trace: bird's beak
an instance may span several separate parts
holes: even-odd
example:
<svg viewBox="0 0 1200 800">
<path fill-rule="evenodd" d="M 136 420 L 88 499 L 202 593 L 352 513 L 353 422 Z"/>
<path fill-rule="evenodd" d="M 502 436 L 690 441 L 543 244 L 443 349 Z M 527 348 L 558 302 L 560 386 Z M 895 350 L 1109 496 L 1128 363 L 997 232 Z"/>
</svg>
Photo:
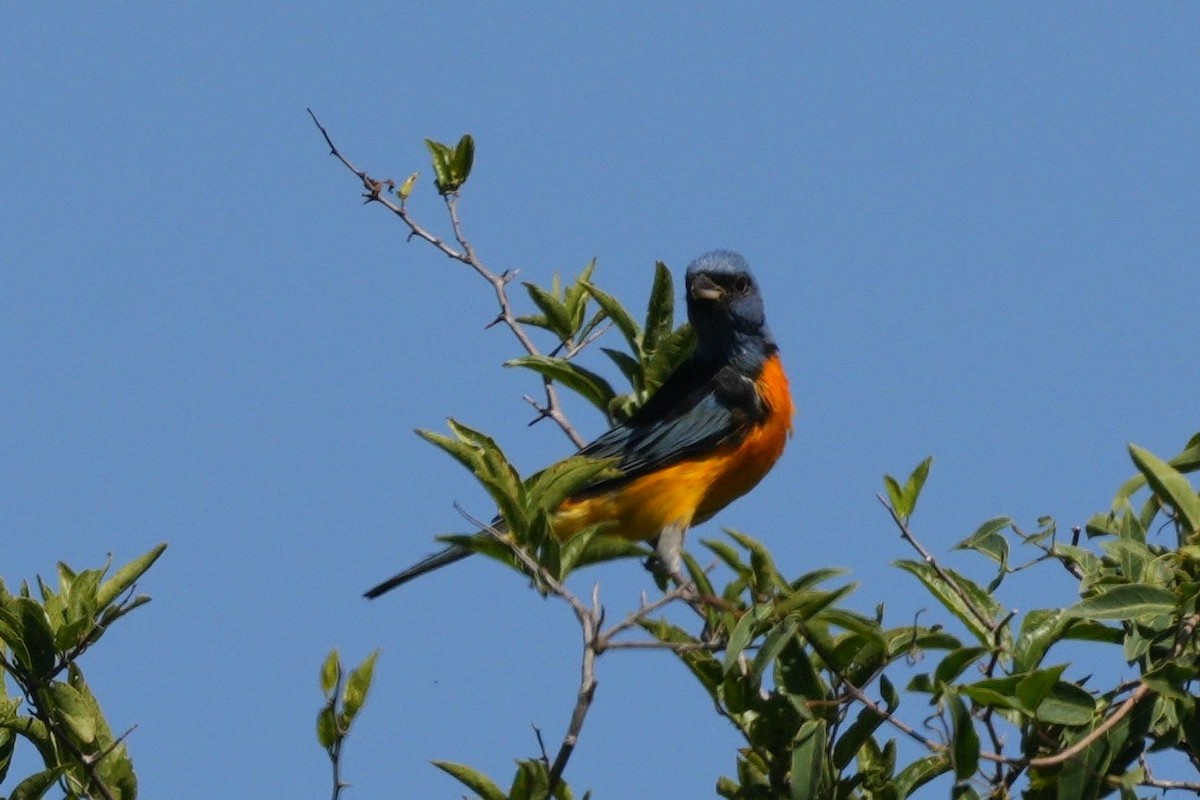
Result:
<svg viewBox="0 0 1200 800">
<path fill-rule="evenodd" d="M 692 299 L 700 301 L 719 301 L 725 294 L 724 290 L 709 277 L 703 274 L 699 274 L 692 284 L 690 292 Z"/>
</svg>

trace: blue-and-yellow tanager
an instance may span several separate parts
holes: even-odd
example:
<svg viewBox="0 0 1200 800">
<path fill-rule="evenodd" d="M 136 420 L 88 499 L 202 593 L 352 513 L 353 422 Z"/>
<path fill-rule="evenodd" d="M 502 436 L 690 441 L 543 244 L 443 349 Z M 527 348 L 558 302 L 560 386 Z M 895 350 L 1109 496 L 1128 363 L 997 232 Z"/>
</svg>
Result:
<svg viewBox="0 0 1200 800">
<path fill-rule="evenodd" d="M 684 533 L 695 524 L 702 523 L 759 483 L 779 458 L 792 431 L 793 403 L 777 345 L 767 325 L 761 293 L 744 257 L 720 249 L 701 256 L 689 265 L 685 279 L 688 319 L 696 334 L 696 347 L 650 399 L 625 422 L 615 426 L 579 451 L 580 455 L 613 460 L 621 475 L 594 481 L 561 503 L 550 522 L 555 535 L 563 541 L 593 524 L 612 523 L 607 532 L 639 541 L 652 541 L 666 569 L 677 576 Z M 421 561 L 367 592 L 370 599 L 425 573 L 471 555 L 470 549 L 452 546 Z"/>
</svg>

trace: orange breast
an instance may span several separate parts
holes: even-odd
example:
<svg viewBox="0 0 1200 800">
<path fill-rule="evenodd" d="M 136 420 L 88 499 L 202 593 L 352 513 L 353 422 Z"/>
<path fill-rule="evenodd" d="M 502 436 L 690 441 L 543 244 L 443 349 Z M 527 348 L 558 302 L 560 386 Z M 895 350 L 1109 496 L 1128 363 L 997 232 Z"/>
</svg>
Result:
<svg viewBox="0 0 1200 800">
<path fill-rule="evenodd" d="M 791 433 L 794 410 L 785 373 L 777 353 L 766 361 L 757 383 L 760 397 L 767 410 L 764 420 L 751 429 L 739 443 L 721 448 L 710 454 L 689 459 L 641 477 L 606 494 L 563 503 L 554 517 L 555 534 L 561 539 L 567 539 L 588 526 L 610 521 L 616 522 L 613 532 L 633 540 L 652 540 L 668 525 L 687 527 L 705 521 L 731 502 L 749 491 L 764 477 L 781 455 Z"/>
</svg>

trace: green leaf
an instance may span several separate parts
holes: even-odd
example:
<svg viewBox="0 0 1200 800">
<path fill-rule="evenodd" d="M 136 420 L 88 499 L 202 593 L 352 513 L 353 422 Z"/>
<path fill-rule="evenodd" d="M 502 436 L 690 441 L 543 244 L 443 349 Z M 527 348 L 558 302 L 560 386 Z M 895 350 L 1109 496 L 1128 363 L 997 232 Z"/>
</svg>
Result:
<svg viewBox="0 0 1200 800">
<path fill-rule="evenodd" d="M 691 554 L 685 551 L 681 553 L 689 577 L 696 586 L 696 590 L 701 597 L 712 596 L 716 594 L 708 575 L 705 570 Z M 709 609 L 708 613 L 710 620 L 715 615 L 716 609 Z"/>
<path fill-rule="evenodd" d="M 893 782 L 900 800 L 911 796 L 913 792 L 937 777 L 949 771 L 952 766 L 949 756 L 943 753 L 923 757 L 911 763 L 898 774 Z"/>
<path fill-rule="evenodd" d="M 73 735 L 77 743 L 89 752 L 96 739 L 97 731 L 96 708 L 78 689 L 65 682 L 53 681 L 47 689 L 53 704 L 53 712 Z"/>
<path fill-rule="evenodd" d="M 11 730 L 6 728 L 0 728 L 0 784 L 2 784 L 7 777 L 15 747 L 17 735 Z"/>
<path fill-rule="evenodd" d="M 633 541 L 619 535 L 601 532 L 590 537 L 582 551 L 573 561 L 575 568 L 609 561 L 620 558 L 643 557 L 650 555 L 649 550 L 641 543 Z M 608 526 L 602 526 L 602 531 Z"/>
<path fill-rule="evenodd" d="M 791 800 L 816 800 L 828 796 L 824 791 L 824 769 L 823 765 L 827 738 L 826 724 L 824 720 L 808 720 L 802 724 L 792 743 L 791 762 Z"/>
<path fill-rule="evenodd" d="M 24 647 L 29 659 L 23 665 L 31 674 L 35 681 L 49 674 L 54 668 L 57 655 L 53 634 L 46 614 L 41 605 L 30 598 L 16 597 L 14 601 Z"/>
<path fill-rule="evenodd" d="M 1159 587 L 1142 584 L 1124 584 L 1111 587 L 1102 593 L 1085 599 L 1066 609 L 1064 613 L 1072 617 L 1114 620 L 1131 620 L 1141 617 L 1173 613 L 1176 609 L 1176 599 L 1170 591 Z"/>
<path fill-rule="evenodd" d="M 880 691 L 889 712 L 894 711 L 900 703 L 900 696 L 892 682 L 885 673 L 880 676 Z"/>
<path fill-rule="evenodd" d="M 630 383 L 633 392 L 641 392 L 644 383 L 641 363 L 624 352 L 610 348 L 600 348 L 614 363 Z"/>
<path fill-rule="evenodd" d="M 1192 472 L 1200 469 L 1200 432 L 1192 437 L 1183 451 L 1168 462 L 1170 466 L 1181 472 Z M 1145 475 L 1139 474 L 1130 479 L 1119 488 L 1114 500 L 1113 509 L 1117 510 L 1126 506 L 1130 497 L 1146 484 Z"/>
<path fill-rule="evenodd" d="M 1067 665 L 1060 665 L 1040 670 L 1034 670 L 1024 675 L 1017 683 L 1015 689 L 1016 696 L 1024 707 L 1036 710 L 1043 700 L 1050 692 L 1059 680 Z"/>
<path fill-rule="evenodd" d="M 112 749 L 97 764 L 97 769 L 100 779 L 111 791 L 115 800 L 134 800 L 137 795 L 137 779 L 133 769 L 132 761 L 124 744 L 119 744 Z"/>
<path fill-rule="evenodd" d="M 467 181 L 473 166 L 474 154 L 474 144 L 473 137 L 469 134 L 464 134 L 456 146 L 452 157 L 451 166 L 456 190 Z"/>
<path fill-rule="evenodd" d="M 467 766 L 451 762 L 441 761 L 432 761 L 433 765 L 447 773 L 476 793 L 484 800 L 508 800 L 508 795 L 486 776 Z"/>
<path fill-rule="evenodd" d="M 980 741 L 967 706 L 957 694 L 948 694 L 947 699 L 950 707 L 952 726 L 952 753 L 956 780 L 965 781 L 973 777 L 979 765 Z"/>
<path fill-rule="evenodd" d="M 859 712 L 855 720 L 840 736 L 834 747 L 833 754 L 833 764 L 836 770 L 842 771 L 850 762 L 883 722 L 883 717 L 871 710 L 864 707 Z"/>
<path fill-rule="evenodd" d="M 453 182 L 453 178 L 451 165 L 452 155 L 450 148 L 439 142 L 426 138 L 425 143 L 431 157 L 431 161 L 435 175 L 435 184 L 439 192 L 443 195 L 454 189 L 449 188 Z"/>
<path fill-rule="evenodd" d="M 65 563 L 61 561 L 57 563 L 60 590 L 63 595 L 69 594 L 73 582 L 77 574 Z"/>
<path fill-rule="evenodd" d="M 761 679 L 768 667 L 772 665 L 786 646 L 796 635 L 798 624 L 796 620 L 789 619 L 770 629 L 754 657 L 747 678 L 756 685 L 761 684 Z"/>
<path fill-rule="evenodd" d="M 775 609 L 777 615 L 796 614 L 805 619 L 814 617 L 828 609 L 829 613 L 822 618 L 826 620 L 853 629 L 859 628 L 854 621 L 862 619 L 848 616 L 839 610 L 829 608 L 855 590 L 856 584 L 849 584 L 830 591 L 810 590 L 793 593 L 777 603 Z"/>
<path fill-rule="evenodd" d="M 707 548 L 732 570 L 740 576 L 749 576 L 749 568 L 741 559 L 741 554 L 733 547 L 726 542 L 719 540 L 703 539 L 702 544 Z"/>
<path fill-rule="evenodd" d="M 27 646 L 16 598 L 5 594 L 0 596 L 0 641 L 10 649 L 14 658 L 18 664 L 28 667 L 31 660 L 29 650 Z"/>
<path fill-rule="evenodd" d="M 1033 709 L 1029 709 L 1023 706 L 1015 694 L 1016 686 L 1019 681 L 1020 676 L 1006 676 L 1002 678 L 980 680 L 973 684 L 955 686 L 957 693 L 967 696 L 980 706 L 1004 710 L 1014 710 L 1026 715 L 1033 715 Z"/>
<path fill-rule="evenodd" d="M 571 456 L 555 464 L 532 477 L 526 484 L 526 493 L 531 502 L 537 502 L 542 509 L 552 512 L 560 506 L 562 502 L 585 486 L 604 479 L 620 477 L 622 473 L 613 466 L 618 458 L 606 459 L 599 459 L 582 456 Z"/>
<path fill-rule="evenodd" d="M 321 747 L 327 750 L 333 746 L 339 737 L 335 713 L 332 705 L 326 705 L 319 710 L 316 720 L 316 736 Z"/>
<path fill-rule="evenodd" d="M 1035 669 L 1041 662 L 1049 648 L 1061 638 L 1073 620 L 1060 609 L 1036 609 L 1027 613 L 1022 621 L 1021 628 L 1013 649 L 1013 659 L 1014 669 L 1019 672 Z"/>
<path fill-rule="evenodd" d="M 397 190 L 398 195 L 402 201 L 407 200 L 411 193 L 420 174 L 419 172 L 413 172 L 405 179 Z"/>
<path fill-rule="evenodd" d="M 493 439 L 450 418 L 448 424 L 456 438 L 425 430 L 416 430 L 418 435 L 448 453 L 471 471 L 484 487 L 497 505 L 503 518 L 514 532 L 524 533 L 528 527 L 528 520 L 525 516 L 524 486 L 516 472 Z"/>
<path fill-rule="evenodd" d="M 788 641 L 776 664 L 776 683 L 786 694 L 812 701 L 828 701 L 832 695 L 830 689 L 821 678 L 810 658 L 807 649 L 801 645 L 797 636 Z"/>
<path fill-rule="evenodd" d="M 954 682 L 967 667 L 989 652 L 989 648 L 979 647 L 963 647 L 952 651 L 946 655 L 938 665 L 934 674 L 935 685 L 940 684 L 948 685 Z"/>
<path fill-rule="evenodd" d="M 1096 700 L 1087 691 L 1072 683 L 1060 681 L 1051 687 L 1050 691 L 1037 706 L 1035 714 L 1037 720 L 1046 724 L 1070 726 L 1087 726 L 1094 720 L 1096 711 Z"/>
<path fill-rule="evenodd" d="M 840 568 L 821 568 L 805 574 L 795 579 L 789 583 L 789 588 L 793 591 L 798 592 L 812 587 L 832 578 L 846 574 L 847 570 Z"/>
<path fill-rule="evenodd" d="M 517 760 L 517 771 L 508 793 L 508 800 L 542 800 L 548 796 L 548 776 L 546 767 L 543 763 L 526 759 Z"/>
<path fill-rule="evenodd" d="M 349 674 L 343 694 L 342 703 L 345 714 L 350 721 L 354 718 L 364 703 L 372 682 L 374 667 L 380 651 L 376 650 L 371 653 L 356 667 Z"/>
<path fill-rule="evenodd" d="M 927 456 L 913 471 L 908 478 L 904 487 L 904 495 L 907 501 L 909 515 L 915 512 L 918 498 L 928 476 L 933 456 Z"/>
<path fill-rule="evenodd" d="M 922 650 L 952 650 L 963 646 L 960 640 L 937 627 L 931 629 L 912 625 L 885 631 L 883 635 L 886 643 L 889 659 L 903 655 L 913 660 L 920 656 Z"/>
<path fill-rule="evenodd" d="M 890 475 L 884 475 L 884 482 L 892 508 L 902 520 L 907 520 L 915 511 L 917 500 L 927 478 L 932 461 L 932 456 L 928 456 L 916 466 L 902 488 L 896 479 Z"/>
<path fill-rule="evenodd" d="M 975 532 L 955 545 L 953 549 L 965 549 L 974 550 L 997 562 L 1001 566 L 1002 570 L 1007 568 L 1009 551 L 1008 541 L 1001 533 L 1013 524 L 1013 520 L 1005 515 L 987 521 L 978 527 Z"/>
<path fill-rule="evenodd" d="M 38 772 L 26 778 L 14 788 L 8 800 L 40 800 L 50 788 L 54 785 L 62 771 L 63 767 L 56 767 Z"/>
<path fill-rule="evenodd" d="M 155 562 L 167 547 L 167 543 L 161 543 L 149 551 L 120 568 L 107 580 L 100 585 L 96 597 L 96 607 L 103 608 L 109 605 L 134 584 Z"/>
<path fill-rule="evenodd" d="M 542 355 L 527 355 L 504 362 L 505 367 L 525 367 L 561 384 L 585 398 L 603 412 L 607 413 L 609 403 L 617 396 L 611 386 L 602 376 L 565 359 Z"/>
<path fill-rule="evenodd" d="M 994 646 L 994 636 L 987 619 L 981 619 L 974 609 L 994 620 L 1002 610 L 999 603 L 989 594 L 972 581 L 948 568 L 942 568 L 957 586 L 961 594 L 945 581 L 930 563 L 902 560 L 893 563 L 898 567 L 914 575 L 926 586 L 927 590 L 961 621 L 985 646 Z"/>
<path fill-rule="evenodd" d="M 884 474 L 884 485 L 892 508 L 903 520 L 907 515 L 906 503 L 903 490 L 898 481 L 891 474 Z"/>
<path fill-rule="evenodd" d="M 1158 497 L 1172 506 L 1185 527 L 1185 536 L 1200 532 L 1200 497 L 1185 477 L 1177 470 L 1150 452 L 1130 443 L 1129 448 L 1132 459 Z"/>
<path fill-rule="evenodd" d="M 723 664 L 723 670 L 727 675 L 739 662 L 739 658 L 758 632 L 758 628 L 764 620 L 768 619 L 773 611 L 773 607 L 769 604 L 756 606 L 748 613 L 744 614 L 735 626 L 726 645 Z"/>
<path fill-rule="evenodd" d="M 754 588 L 759 592 L 766 592 L 773 588 L 781 587 L 786 585 L 776 569 L 769 551 L 761 541 L 735 530 L 726 528 L 725 533 L 733 539 L 749 553 L 751 572 Z"/>
<path fill-rule="evenodd" d="M 330 651 L 322 665 L 320 673 L 320 684 L 322 691 L 327 697 L 332 696 L 341 677 L 341 666 L 338 651 L 334 649 Z"/>
<path fill-rule="evenodd" d="M 674 329 L 674 292 L 671 273 L 664 263 L 660 261 L 655 265 L 655 275 L 650 295 L 642 340 L 642 353 L 652 353 L 656 351 L 659 342 Z"/>
<path fill-rule="evenodd" d="M 641 354 L 641 333 L 637 324 L 621 303 L 614 297 L 604 292 L 589 282 L 584 282 L 585 287 L 597 304 L 620 331 L 635 354 Z"/>
<path fill-rule="evenodd" d="M 598 262 L 593 258 L 588 262 L 572 284 L 566 289 L 563 295 L 563 302 L 571 316 L 576 329 L 580 325 L 585 314 L 588 297 L 587 286 Z M 604 316 L 602 310 L 596 319 L 597 323 Z"/>
<path fill-rule="evenodd" d="M 475 472 L 481 457 L 480 448 L 473 444 L 432 431 L 425 429 L 416 429 L 415 432 L 418 436 L 441 449 L 450 455 L 469 470 Z"/>
<path fill-rule="evenodd" d="M 689 324 L 685 323 L 667 336 L 660 339 L 654 353 L 648 356 L 644 366 L 645 392 L 651 393 L 658 389 L 665 381 L 694 350 L 696 342 L 696 334 Z"/>
<path fill-rule="evenodd" d="M 524 285 L 529 295 L 535 304 L 545 315 L 546 323 L 543 327 L 547 328 L 564 341 L 570 338 L 575 330 L 571 312 L 566 305 L 552 294 L 544 290 L 532 282 L 525 282 Z"/>
</svg>

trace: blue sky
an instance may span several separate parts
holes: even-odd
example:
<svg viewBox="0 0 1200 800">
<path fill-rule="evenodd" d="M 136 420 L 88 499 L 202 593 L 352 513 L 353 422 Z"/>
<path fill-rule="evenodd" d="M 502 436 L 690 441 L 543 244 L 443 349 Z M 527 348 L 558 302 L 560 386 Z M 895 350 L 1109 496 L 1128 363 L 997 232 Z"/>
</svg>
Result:
<svg viewBox="0 0 1200 800">
<path fill-rule="evenodd" d="M 84 665 L 115 727 L 139 726 L 129 742 L 146 797 L 325 796 L 328 767 L 313 738 L 318 664 L 332 645 L 354 661 L 381 646 L 375 690 L 345 757 L 351 797 L 456 797 L 456 784 L 426 763 L 435 758 L 467 762 L 508 782 L 511 759 L 536 754 L 531 723 L 553 740 L 569 717 L 577 671 L 578 632 L 569 614 L 494 565 L 468 562 L 370 605 L 359 592 L 430 549 L 433 533 L 461 528 L 454 501 L 485 517 L 491 510 L 466 473 L 410 433 L 453 416 L 493 433 L 528 471 L 570 452 L 550 426 L 526 427 L 531 379 L 498 366 L 517 351 L 502 329 L 483 330 L 494 304 L 476 276 L 415 242 L 381 209 L 360 206 L 355 180 L 332 160 L 304 111 L 311 105 L 350 158 L 383 177 L 424 171 L 412 206 L 430 226 L 443 226 L 421 139 L 476 136 L 476 166 L 460 209 L 484 261 L 540 282 L 599 258 L 598 282 L 637 308 L 644 304 L 655 259 L 676 269 L 716 246 L 741 250 L 756 268 L 801 410 L 791 448 L 766 482 L 700 532 L 735 526 L 767 541 L 787 573 L 844 565 L 862 585 L 852 602 L 865 609 L 884 601 L 898 623 L 929 602 L 889 562 L 909 556 L 875 499 L 883 472 L 904 473 L 929 453 L 936 461 L 914 528 L 938 554 L 999 513 L 1031 526 L 1046 513 L 1066 528 L 1103 509 L 1131 469 L 1127 441 L 1170 456 L 1197 430 L 1200 164 L 1200 19 L 1188 4 L 753 6 L 629 5 L 606 12 L 544 4 L 349 8 L 296 3 L 284 10 L 238 4 L 58 8 L 9 5 L 0 11 L 0 185 L 1 511 L 7 532 L 2 576 L 12 586 L 65 560 L 79 567 L 129 559 L 163 540 L 171 547 L 140 586 L 156 600 L 117 627 Z M 600 692 L 567 778 L 601 797 L 710 797 L 716 776 L 733 773 L 735 738 L 679 667 L 664 655 L 612 654 L 600 662 Z M 575 576 L 582 592 L 597 580 L 612 612 L 630 608 L 650 580 L 636 565 L 620 564 Z M 1020 609 L 1071 603 L 1070 586 L 1041 578 L 1005 586 L 1001 599 Z M 568 409 L 591 436 L 603 422 L 578 403 Z M 950 553 L 946 562 L 983 577 L 986 564 Z"/>
</svg>

